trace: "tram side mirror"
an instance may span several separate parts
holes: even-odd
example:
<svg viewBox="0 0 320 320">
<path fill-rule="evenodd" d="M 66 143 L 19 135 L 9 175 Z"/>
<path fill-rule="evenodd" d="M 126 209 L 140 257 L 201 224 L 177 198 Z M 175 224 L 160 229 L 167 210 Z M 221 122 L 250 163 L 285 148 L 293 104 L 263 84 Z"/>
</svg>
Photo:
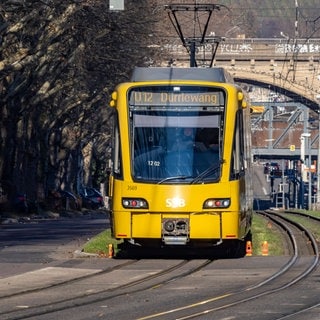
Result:
<svg viewBox="0 0 320 320">
<path fill-rule="evenodd" d="M 109 106 L 111 107 L 115 107 L 116 105 L 117 96 L 117 92 L 115 90 L 113 93 L 112 91 L 111 97 L 111 101 L 109 102 Z"/>
<path fill-rule="evenodd" d="M 243 109 L 247 107 L 247 102 L 245 101 L 243 92 L 238 92 L 238 101 L 241 102 L 241 105 Z"/>
<path fill-rule="evenodd" d="M 247 108 L 247 103 L 244 99 L 242 102 L 242 107 L 243 109 Z"/>
</svg>

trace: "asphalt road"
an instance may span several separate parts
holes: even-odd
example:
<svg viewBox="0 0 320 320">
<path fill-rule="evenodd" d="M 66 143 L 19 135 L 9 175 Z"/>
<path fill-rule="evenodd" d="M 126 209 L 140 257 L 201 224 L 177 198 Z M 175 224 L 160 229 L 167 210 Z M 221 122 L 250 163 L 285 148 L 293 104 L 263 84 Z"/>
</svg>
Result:
<svg viewBox="0 0 320 320">
<path fill-rule="evenodd" d="M 103 211 L 84 215 L 75 216 L 68 218 L 60 218 L 56 220 L 32 220 L 22 223 L 4 224 L 0 225 L 0 279 L 6 277 L 31 271 L 44 267 L 57 266 L 68 264 L 70 267 L 85 264 L 87 259 L 73 259 L 75 250 L 81 250 L 83 244 L 92 237 L 106 229 L 108 221 L 106 212 Z"/>
</svg>

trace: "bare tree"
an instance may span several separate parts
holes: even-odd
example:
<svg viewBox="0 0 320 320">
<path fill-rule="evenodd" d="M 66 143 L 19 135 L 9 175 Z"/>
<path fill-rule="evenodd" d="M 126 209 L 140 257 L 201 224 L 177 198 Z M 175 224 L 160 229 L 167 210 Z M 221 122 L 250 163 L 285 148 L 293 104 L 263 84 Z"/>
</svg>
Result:
<svg viewBox="0 0 320 320">
<path fill-rule="evenodd" d="M 102 0 L 41 0 L 4 0 L 0 5 L 0 37 L 2 49 L 0 53 L 0 180 L 12 196 L 17 192 L 27 193 L 29 200 L 40 201 L 45 198 L 50 190 L 62 188 L 78 192 L 82 184 L 87 183 L 92 184 L 102 182 L 105 176 L 105 170 L 110 150 L 111 111 L 108 107 L 109 94 L 117 82 L 127 79 L 134 65 L 147 65 L 152 57 L 152 53 L 148 48 L 149 39 L 153 31 L 153 22 L 155 18 L 153 14 L 152 1 L 126 1 L 126 10 L 122 12 L 110 12 L 106 1 Z M 90 165 L 84 166 L 84 162 Z"/>
</svg>

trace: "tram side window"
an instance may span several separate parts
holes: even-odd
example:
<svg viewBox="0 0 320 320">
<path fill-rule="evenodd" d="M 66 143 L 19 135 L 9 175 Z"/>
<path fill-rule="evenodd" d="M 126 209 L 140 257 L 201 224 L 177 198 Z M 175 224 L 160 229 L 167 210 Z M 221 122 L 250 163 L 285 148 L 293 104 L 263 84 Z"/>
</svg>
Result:
<svg viewBox="0 0 320 320">
<path fill-rule="evenodd" d="M 121 153 L 121 147 L 119 130 L 118 122 L 115 126 L 114 131 L 113 151 L 113 169 L 115 176 L 119 177 L 122 175 L 121 164 L 122 160 Z"/>
<path fill-rule="evenodd" d="M 231 166 L 231 170 L 230 179 L 233 180 L 238 179 L 241 172 L 243 172 L 244 168 L 244 137 L 242 116 L 242 112 L 238 110 L 236 117 L 233 145 Z"/>
</svg>

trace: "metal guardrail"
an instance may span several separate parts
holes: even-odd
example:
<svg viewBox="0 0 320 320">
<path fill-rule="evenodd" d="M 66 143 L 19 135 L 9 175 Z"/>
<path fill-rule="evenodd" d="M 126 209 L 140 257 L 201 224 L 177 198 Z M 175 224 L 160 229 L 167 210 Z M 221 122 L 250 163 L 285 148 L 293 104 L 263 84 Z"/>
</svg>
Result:
<svg viewBox="0 0 320 320">
<path fill-rule="evenodd" d="M 226 39 L 220 43 L 216 53 L 216 60 L 220 61 L 224 61 L 232 59 L 247 60 L 254 59 L 258 61 L 263 61 L 267 59 L 282 60 L 288 60 L 292 59 L 296 61 L 313 61 L 313 57 L 320 54 L 320 39 L 289 39 L 287 40 L 283 38 L 266 39 L 252 38 L 234 38 L 230 39 Z M 179 54 L 177 58 L 188 57 L 186 49 L 179 41 L 167 41 L 169 42 L 163 47 L 171 53 Z M 209 54 L 212 52 L 212 44 L 208 42 L 196 49 L 196 55 L 202 55 L 206 53 L 209 59 Z"/>
</svg>

